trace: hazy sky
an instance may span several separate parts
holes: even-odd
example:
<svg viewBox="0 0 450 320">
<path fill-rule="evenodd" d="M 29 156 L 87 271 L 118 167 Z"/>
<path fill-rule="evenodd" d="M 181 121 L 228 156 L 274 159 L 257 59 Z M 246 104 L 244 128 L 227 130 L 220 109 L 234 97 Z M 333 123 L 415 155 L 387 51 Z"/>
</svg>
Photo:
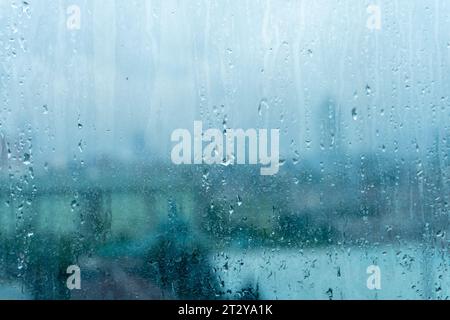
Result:
<svg viewBox="0 0 450 320">
<path fill-rule="evenodd" d="M 76 156 L 86 158 L 106 154 L 130 160 L 137 152 L 145 151 L 148 156 L 168 160 L 170 156 L 170 133 L 177 128 L 192 128 L 194 119 L 213 127 L 222 128 L 224 121 L 229 128 L 280 128 L 282 154 L 289 158 L 295 150 L 306 157 L 316 153 L 329 134 L 331 124 L 341 146 L 348 152 L 374 151 L 392 154 L 398 148 L 399 152 L 413 155 L 418 143 L 426 151 L 437 135 L 441 140 L 449 134 L 450 114 L 449 100 L 450 2 L 443 0 L 362 1 L 358 0 L 249 0 L 245 1 L 175 0 L 89 0 L 81 1 L 29 0 L 27 5 L 20 1 L 0 0 L 0 18 L 1 104 L 0 109 L 1 131 L 11 144 L 31 137 L 34 157 L 53 162 L 63 162 Z M 80 7 L 80 28 L 72 31 L 67 26 L 67 9 L 71 4 Z M 377 5 L 381 14 L 380 30 L 370 30 L 366 24 L 372 14 L 366 10 L 371 5 Z M 327 111 L 327 100 L 334 106 Z"/>
</svg>

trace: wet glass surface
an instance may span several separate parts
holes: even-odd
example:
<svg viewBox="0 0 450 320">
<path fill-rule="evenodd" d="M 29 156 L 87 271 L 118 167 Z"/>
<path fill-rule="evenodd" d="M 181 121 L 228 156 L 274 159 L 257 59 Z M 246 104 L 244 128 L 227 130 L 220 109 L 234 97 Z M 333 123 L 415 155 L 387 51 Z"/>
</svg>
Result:
<svg viewBox="0 0 450 320">
<path fill-rule="evenodd" d="M 250 1 L 102 0 L 0 0 L 0 299 L 448 299 L 450 295 L 449 259 L 450 123 L 450 2 L 442 0 L 346 0 L 254 0 Z"/>
</svg>

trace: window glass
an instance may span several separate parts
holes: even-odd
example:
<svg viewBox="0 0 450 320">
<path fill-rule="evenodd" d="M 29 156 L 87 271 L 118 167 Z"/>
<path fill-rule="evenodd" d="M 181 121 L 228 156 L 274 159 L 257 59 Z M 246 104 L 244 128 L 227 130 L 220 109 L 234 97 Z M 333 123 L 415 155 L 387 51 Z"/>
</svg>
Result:
<svg viewBox="0 0 450 320">
<path fill-rule="evenodd" d="M 450 132 L 450 2 L 442 0 L 253 0 L 249 1 L 127 0 L 0 0 L 0 298 L 9 299 L 448 299 L 450 295 L 449 258 Z"/>
</svg>

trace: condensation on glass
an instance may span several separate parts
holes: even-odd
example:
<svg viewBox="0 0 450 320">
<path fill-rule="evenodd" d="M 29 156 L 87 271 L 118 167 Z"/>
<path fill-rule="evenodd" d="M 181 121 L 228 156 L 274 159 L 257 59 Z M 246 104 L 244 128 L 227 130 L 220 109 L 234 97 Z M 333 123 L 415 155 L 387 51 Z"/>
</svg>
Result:
<svg viewBox="0 0 450 320">
<path fill-rule="evenodd" d="M 0 13 L 0 298 L 15 299 L 448 299 L 450 295 L 449 258 L 450 136 L 450 2 L 442 0 L 389 0 L 370 1 L 304 0 L 201 1 L 1 0 Z M 262 176 L 260 162 L 239 164 L 225 153 L 223 162 L 210 165 L 203 162 L 181 165 L 171 162 L 173 131 L 182 128 L 193 133 L 195 121 L 226 136 L 229 129 L 280 131 L 278 174 Z M 244 155 L 250 156 L 250 146 L 246 143 Z"/>
</svg>

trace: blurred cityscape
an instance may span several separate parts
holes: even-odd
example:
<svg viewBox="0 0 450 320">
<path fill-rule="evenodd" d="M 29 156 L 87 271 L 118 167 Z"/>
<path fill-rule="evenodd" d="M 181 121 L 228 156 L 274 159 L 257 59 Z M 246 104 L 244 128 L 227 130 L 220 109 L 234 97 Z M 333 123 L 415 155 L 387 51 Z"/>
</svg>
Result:
<svg viewBox="0 0 450 320">
<path fill-rule="evenodd" d="M 450 20 L 444 14 L 450 11 L 450 1 L 379 0 L 368 13 L 368 2 L 352 0 L 277 1 L 81 0 L 47 0 L 31 1 L 1 0 L 0 5 L 0 299 L 450 299 L 450 214 L 450 72 Z M 211 128 L 259 128 L 280 130 L 280 172 L 275 176 L 261 176 L 257 165 L 177 166 L 170 163 L 171 131 L 191 126 L 196 119 Z M 81 269 L 81 290 L 67 288 L 68 267 L 75 265 Z M 381 269 L 381 289 L 372 290 L 367 282 L 371 265 Z M 375 12 L 379 14 L 375 28 L 367 27 Z"/>
<path fill-rule="evenodd" d="M 310 298 L 327 298 L 327 291 L 312 295 L 310 289 L 298 289 L 297 293 L 285 288 L 278 295 L 262 290 L 265 279 L 244 279 L 238 284 L 226 279 L 233 271 L 238 274 L 253 262 L 244 259 L 259 251 L 275 252 L 269 260 L 273 263 L 286 254 L 311 250 L 339 251 L 358 250 L 382 259 L 390 248 L 395 251 L 394 276 L 415 263 L 422 264 L 416 276 L 420 284 L 408 287 L 413 294 L 398 287 L 391 294 L 425 298 L 448 298 L 449 238 L 449 184 L 450 174 L 449 149 L 440 150 L 441 142 L 438 136 L 426 162 L 408 161 L 379 153 L 350 156 L 333 141 L 340 141 L 333 116 L 325 116 L 317 121 L 323 133 L 320 160 L 297 157 L 281 160 L 281 172 L 275 177 L 260 176 L 258 166 L 178 166 L 162 163 L 122 163 L 103 156 L 95 165 L 69 166 L 57 169 L 47 166 L 38 171 L 34 168 L 31 155 L 16 157 L 9 154 L 12 142 L 3 137 L 0 219 L 1 223 L 0 240 L 0 298 L 71 299 L 255 299 L 267 297 L 298 297 L 310 293 Z M 66 286 L 66 268 L 74 263 L 82 269 L 82 290 L 69 291 Z M 274 268 L 270 271 L 286 275 L 295 271 Z M 405 248 L 420 250 L 414 255 L 404 253 Z M 234 261 L 232 252 L 238 252 L 244 256 Z M 317 267 L 304 263 L 310 274 Z M 329 268 L 345 268 L 335 261 Z M 299 263 L 299 256 L 293 255 L 291 263 Z M 314 262 L 320 254 L 311 257 Z"/>
</svg>

